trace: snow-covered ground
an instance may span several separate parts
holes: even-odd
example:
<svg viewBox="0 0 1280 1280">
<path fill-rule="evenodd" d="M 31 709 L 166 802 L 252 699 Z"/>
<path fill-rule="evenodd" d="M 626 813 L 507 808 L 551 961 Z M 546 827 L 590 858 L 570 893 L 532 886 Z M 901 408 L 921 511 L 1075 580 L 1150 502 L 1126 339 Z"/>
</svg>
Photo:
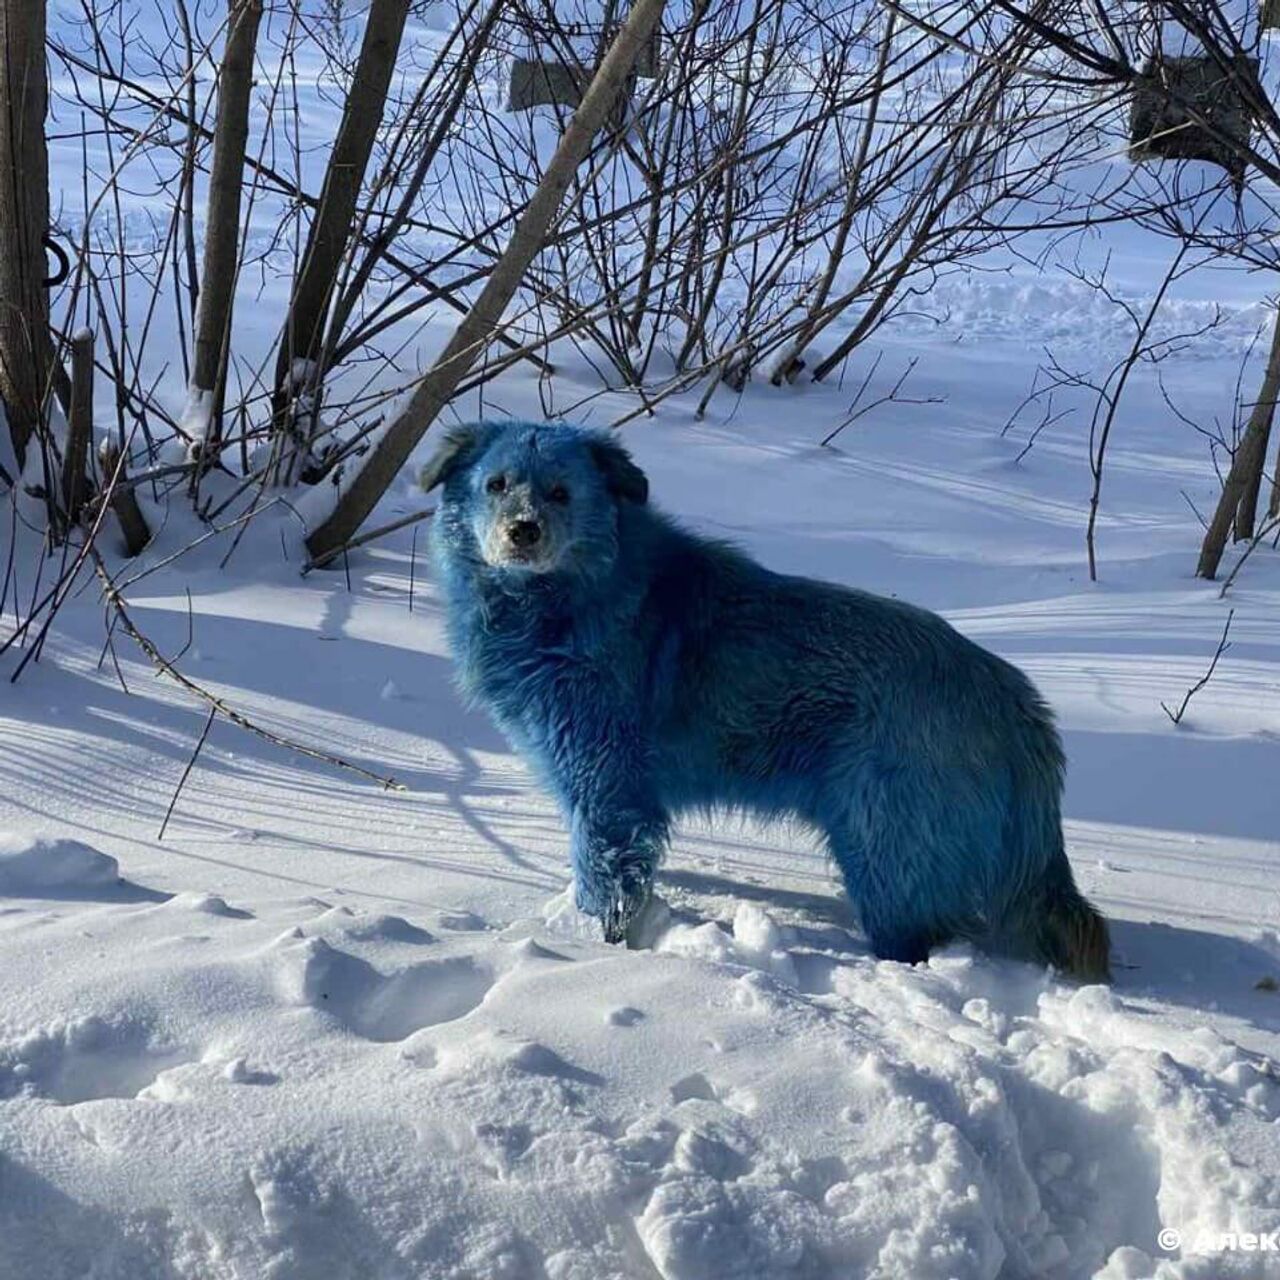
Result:
<svg viewBox="0 0 1280 1280">
<path fill-rule="evenodd" d="M 917 969 L 871 959 L 831 869 L 803 831 L 732 823 L 681 829 L 664 872 L 646 949 L 607 948 L 568 905 L 566 839 L 558 814 L 485 719 L 456 699 L 420 523 L 353 553 L 344 569 L 300 576 L 302 527 L 282 501 L 259 514 L 232 553 L 231 533 L 162 564 L 202 530 L 178 497 L 156 517 L 158 539 L 123 575 L 130 617 L 186 674 L 265 728 L 402 782 L 394 792 L 216 721 L 174 804 L 208 709 L 162 677 L 117 625 L 107 651 L 103 599 L 89 570 L 15 684 L 23 647 L 0 656 L 0 1280 L 1052 1280 L 1280 1276 L 1280 1083 L 1280 555 L 1260 547 L 1226 598 L 1190 573 L 1217 484 L 1205 438 L 1167 408 L 1150 368 L 1140 369 L 1110 442 L 1098 532 L 1100 581 L 1089 582 L 1083 547 L 1090 479 L 1086 405 L 1038 434 L 1032 408 L 1002 435 L 1048 345 L 1073 368 L 1121 359 L 1132 332 L 1100 295 L 1060 272 L 1017 269 L 946 277 L 903 321 L 853 356 L 845 386 L 721 390 L 704 422 L 692 417 L 699 389 L 624 428 L 659 503 L 698 528 L 737 540 L 768 564 L 915 600 L 1028 671 L 1058 712 L 1070 760 L 1066 835 L 1081 886 L 1113 919 L 1115 985 L 1084 988 L 956 946 Z M 1160 372 L 1179 410 L 1211 430 L 1230 419 L 1239 362 L 1267 317 L 1257 277 L 1205 271 L 1181 281 L 1159 323 L 1178 333 L 1222 322 Z M 518 370 L 485 389 L 489 413 L 541 417 L 541 393 L 598 425 L 630 411 L 571 350 L 554 352 L 560 375 L 540 389 Z M 287 285 L 256 267 L 236 316 L 236 358 L 251 362 L 277 337 Z M 1112 257 L 1112 285 L 1142 304 L 1170 259 L 1169 245 L 1132 234 L 1085 247 Z M 38 545 L 0 493 L 0 579 L 18 538 L 0 644 L 37 590 Z M 881 405 L 821 448 L 882 346 L 872 400 L 918 357 L 903 394 L 923 403 Z M 81 140 L 56 145 L 53 178 L 69 225 L 83 204 Z M 306 97 L 307 165 L 320 164 L 338 108 Z M 186 396 L 162 334 L 145 353 L 173 413 Z M 1206 671 L 1232 608 L 1231 646 L 1177 728 L 1165 714 Z M 409 467 L 370 526 L 426 507 Z M 123 192 L 123 218 L 146 228 L 162 198 L 144 184 Z M 427 355 L 448 335 L 447 312 L 421 338 Z"/>
<path fill-rule="evenodd" d="M 1171 417 L 1150 382 L 1140 383 L 1112 443 L 1099 535 L 1100 583 L 1083 568 L 1088 453 L 1081 418 L 1054 425 L 1020 462 L 1026 431 L 999 432 L 1027 385 L 1047 325 L 1062 331 L 1072 291 L 996 280 L 948 304 L 963 318 L 938 334 L 904 333 L 884 367 L 922 356 L 909 391 L 945 405 L 886 405 L 818 448 L 851 397 L 848 389 L 755 387 L 699 424 L 684 403 L 625 429 L 661 503 L 698 527 L 736 538 L 770 564 L 915 599 L 1029 671 L 1058 711 L 1069 751 L 1068 842 L 1081 884 L 1114 920 L 1115 986 L 1074 989 L 1041 972 L 954 947 L 919 969 L 870 959 L 830 869 L 801 831 L 729 825 L 681 830 L 659 885 L 664 903 L 647 950 L 607 948 L 566 905 L 565 836 L 556 813 L 486 721 L 456 700 L 419 526 L 353 555 L 343 571 L 301 576 L 298 523 L 278 509 L 260 515 L 224 570 L 227 539 L 210 543 L 125 589 L 136 624 L 188 673 L 263 725 L 400 780 L 395 793 L 267 744 L 218 719 L 160 840 L 157 835 L 206 713 L 154 670 L 119 629 L 103 661 L 103 607 L 91 578 L 60 614 L 40 659 L 0 695 L 0 1277 L 48 1280 L 469 1277 L 513 1280 L 1267 1276 L 1280 1274 L 1280 1254 L 1252 1237 L 1280 1229 L 1280 799 L 1280 560 L 1260 549 L 1226 599 L 1191 575 L 1199 529 L 1181 490 L 1205 509 L 1216 487 L 1203 438 Z M 1183 407 L 1208 417 L 1228 407 L 1239 343 L 1165 370 Z M 1177 729 L 1164 714 L 1207 667 L 1232 607 L 1231 647 Z M 537 413 L 536 388 L 512 378 L 489 393 L 504 413 Z M 191 532 L 176 513 L 139 570 L 179 548 Z M 406 476 L 374 520 L 424 506 Z M 605 398 L 592 407 L 599 422 L 625 406 Z M 35 562 L 23 544 L 24 600 Z"/>
</svg>

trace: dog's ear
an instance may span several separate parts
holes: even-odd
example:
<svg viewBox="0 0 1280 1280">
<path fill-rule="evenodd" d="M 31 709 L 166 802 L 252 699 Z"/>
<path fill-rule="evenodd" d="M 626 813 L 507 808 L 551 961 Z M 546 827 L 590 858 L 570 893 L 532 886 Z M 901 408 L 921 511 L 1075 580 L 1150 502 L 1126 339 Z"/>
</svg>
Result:
<svg viewBox="0 0 1280 1280">
<path fill-rule="evenodd" d="M 641 506 L 647 502 L 649 487 L 648 480 L 644 473 L 632 460 L 629 454 L 622 446 L 607 438 L 596 438 L 591 441 L 589 447 L 594 463 L 605 479 L 610 493 Z"/>
<path fill-rule="evenodd" d="M 467 456 L 480 439 L 482 430 L 481 424 L 467 424 L 450 428 L 446 433 L 437 452 L 424 464 L 419 475 L 419 482 L 422 490 L 428 492 L 447 480 L 456 470 L 468 460 Z"/>
</svg>

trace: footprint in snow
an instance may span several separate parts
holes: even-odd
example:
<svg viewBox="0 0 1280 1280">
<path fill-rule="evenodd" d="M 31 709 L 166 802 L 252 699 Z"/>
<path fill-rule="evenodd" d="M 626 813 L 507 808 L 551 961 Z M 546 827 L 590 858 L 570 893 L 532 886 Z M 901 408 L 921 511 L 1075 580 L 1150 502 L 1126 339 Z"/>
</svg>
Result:
<svg viewBox="0 0 1280 1280">
<path fill-rule="evenodd" d="M 746 1115 L 753 1115 L 758 1108 L 758 1102 L 754 1094 L 745 1088 L 723 1088 L 702 1072 L 693 1072 L 670 1085 L 670 1095 L 672 1102 L 678 1106 L 683 1103 L 694 1101 L 703 1101 L 716 1103 L 730 1110 Z"/>
<path fill-rule="evenodd" d="M 605 1018 L 606 1025 L 621 1027 L 631 1027 L 644 1020 L 645 1015 L 641 1010 L 628 1006 L 622 1006 L 607 1011 Z"/>
<path fill-rule="evenodd" d="M 385 974 L 362 959 L 334 947 L 320 938 L 284 938 L 280 946 L 278 984 L 286 997 L 327 1013 L 356 1035 L 378 1042 L 401 1041 L 423 1028 L 459 1019 L 472 1011 L 484 1000 L 497 978 L 487 966 L 468 956 L 420 962 Z"/>
<path fill-rule="evenodd" d="M 397 915 L 360 913 L 344 906 L 335 906 L 323 912 L 307 926 L 309 930 L 323 932 L 331 930 L 348 939 L 365 942 L 398 942 L 416 945 L 425 945 L 435 941 L 434 937 L 426 930 Z"/>
<path fill-rule="evenodd" d="M 181 1046 L 164 1043 L 149 1024 L 122 1018 L 106 1018 L 94 1015 L 25 1036 L 0 1047 L 0 1098 L 27 1092 L 67 1105 L 107 1098 L 137 1098 L 165 1072 L 190 1059 Z"/>
</svg>

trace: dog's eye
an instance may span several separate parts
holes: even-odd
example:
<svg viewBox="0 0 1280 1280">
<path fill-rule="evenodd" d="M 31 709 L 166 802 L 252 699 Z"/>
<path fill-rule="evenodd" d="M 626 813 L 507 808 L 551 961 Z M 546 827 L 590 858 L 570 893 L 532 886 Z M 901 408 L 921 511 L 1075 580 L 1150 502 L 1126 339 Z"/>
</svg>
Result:
<svg viewBox="0 0 1280 1280">
<path fill-rule="evenodd" d="M 559 505 L 566 505 L 569 500 L 569 492 L 565 486 L 561 485 L 555 485 L 547 494 L 548 500 Z"/>
<path fill-rule="evenodd" d="M 505 476 L 498 474 L 489 478 L 485 485 L 487 492 L 493 494 L 500 494 L 505 491 L 507 484 Z"/>
</svg>

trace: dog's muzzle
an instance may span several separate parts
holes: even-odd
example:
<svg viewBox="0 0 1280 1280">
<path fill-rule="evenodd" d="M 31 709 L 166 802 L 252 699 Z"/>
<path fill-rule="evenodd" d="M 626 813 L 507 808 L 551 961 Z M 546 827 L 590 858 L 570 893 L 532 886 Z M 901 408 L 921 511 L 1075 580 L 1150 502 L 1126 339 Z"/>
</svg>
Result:
<svg viewBox="0 0 1280 1280">
<path fill-rule="evenodd" d="M 494 521 L 484 541 L 484 554 L 487 561 L 492 565 L 517 567 L 535 572 L 544 572 L 553 567 L 557 559 L 556 539 L 544 521 L 531 512 L 513 513 L 509 519 Z"/>
<path fill-rule="evenodd" d="M 519 520 L 507 527 L 507 537 L 512 546 L 519 551 L 526 551 L 532 549 L 542 540 L 543 532 L 541 525 L 535 520 Z"/>
</svg>

